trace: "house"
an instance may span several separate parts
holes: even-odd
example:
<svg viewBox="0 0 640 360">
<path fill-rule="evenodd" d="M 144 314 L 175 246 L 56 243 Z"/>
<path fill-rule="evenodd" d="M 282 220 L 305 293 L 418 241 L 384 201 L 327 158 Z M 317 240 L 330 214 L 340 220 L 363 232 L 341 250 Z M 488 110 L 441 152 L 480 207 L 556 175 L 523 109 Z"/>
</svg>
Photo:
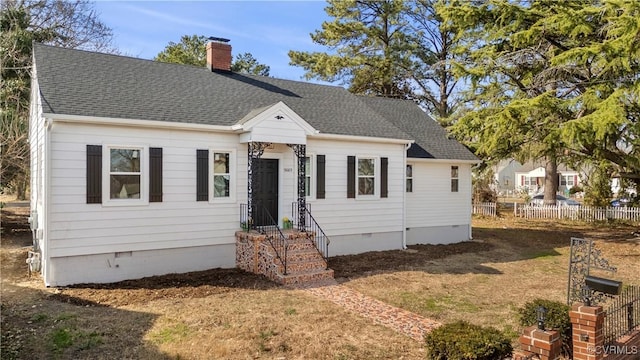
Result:
<svg viewBox="0 0 640 360">
<path fill-rule="evenodd" d="M 517 191 L 524 191 L 531 195 L 540 193 L 544 190 L 545 176 L 545 164 L 540 161 L 529 161 L 523 165 L 514 159 L 506 159 L 498 162 L 493 168 L 494 174 L 494 178 L 497 190 L 501 194 L 511 194 Z M 564 164 L 558 164 L 558 182 L 559 186 L 558 191 L 563 193 L 567 192 L 573 187 L 581 183 L 583 175 L 579 172 L 570 168 Z"/>
<path fill-rule="evenodd" d="M 30 125 L 31 163 L 31 219 L 44 282 L 48 287 L 79 283 L 104 283 L 155 275 L 240 266 L 241 261 L 267 261 L 244 252 L 249 241 L 269 241 L 287 275 L 303 256 L 292 259 L 294 246 L 306 247 L 284 228 L 290 218 L 308 239 L 324 234 L 331 241 L 318 250 L 323 256 L 405 248 L 407 244 L 460 242 L 471 238 L 471 168 L 478 160 L 411 101 L 356 96 L 341 88 L 230 72 L 231 45 L 219 40 L 207 44 L 208 67 L 202 68 L 35 44 Z M 280 245 L 292 253 L 278 253 Z M 264 235 L 268 229 L 279 238 Z M 257 234 L 252 239 L 242 234 Z"/>
<path fill-rule="evenodd" d="M 530 194 L 538 194 L 544 192 L 545 178 L 545 163 L 530 161 L 518 168 L 514 172 L 515 180 L 517 189 L 528 192 Z M 571 188 L 580 184 L 581 182 L 581 178 L 579 172 L 569 168 L 566 164 L 558 164 L 557 170 L 558 172 L 558 192 L 564 193 L 568 193 Z"/>
</svg>

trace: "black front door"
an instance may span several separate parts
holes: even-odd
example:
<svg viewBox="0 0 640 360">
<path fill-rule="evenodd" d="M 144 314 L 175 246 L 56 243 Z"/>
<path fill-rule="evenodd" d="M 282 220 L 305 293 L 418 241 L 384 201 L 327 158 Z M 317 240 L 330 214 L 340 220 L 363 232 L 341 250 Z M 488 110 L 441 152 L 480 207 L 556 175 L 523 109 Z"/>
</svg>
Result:
<svg viewBox="0 0 640 360">
<path fill-rule="evenodd" d="M 256 205 L 254 222 L 256 226 L 273 225 L 272 221 L 268 214 L 270 214 L 274 222 L 278 223 L 278 159 L 256 159 L 256 170 L 254 175 L 256 180 L 253 196 L 255 206 Z"/>
</svg>

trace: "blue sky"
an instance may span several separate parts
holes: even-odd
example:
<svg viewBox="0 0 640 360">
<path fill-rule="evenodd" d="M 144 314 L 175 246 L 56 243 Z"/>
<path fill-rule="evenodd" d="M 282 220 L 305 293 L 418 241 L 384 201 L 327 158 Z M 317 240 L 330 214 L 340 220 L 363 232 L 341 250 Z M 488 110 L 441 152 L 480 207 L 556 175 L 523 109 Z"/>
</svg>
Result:
<svg viewBox="0 0 640 360">
<path fill-rule="evenodd" d="M 321 1 L 123 1 L 96 1 L 95 7 L 102 21 L 113 30 L 115 36 L 114 43 L 124 54 L 147 59 L 151 59 L 166 47 L 170 41 L 179 42 L 181 35 L 201 35 L 227 38 L 231 40 L 233 55 L 249 52 L 260 62 L 270 66 L 270 76 L 300 81 L 305 71 L 298 67 L 289 66 L 288 50 L 323 51 L 327 49 L 313 43 L 309 34 L 320 28 L 323 21 L 329 20 L 324 10 L 327 2 Z"/>
</svg>

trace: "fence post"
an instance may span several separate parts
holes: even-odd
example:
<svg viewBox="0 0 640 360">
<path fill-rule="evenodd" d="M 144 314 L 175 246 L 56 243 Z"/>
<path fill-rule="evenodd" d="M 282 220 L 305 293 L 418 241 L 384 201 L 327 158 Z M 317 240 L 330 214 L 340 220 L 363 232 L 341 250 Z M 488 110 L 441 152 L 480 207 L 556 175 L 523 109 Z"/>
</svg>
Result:
<svg viewBox="0 0 640 360">
<path fill-rule="evenodd" d="M 517 217 L 517 204 L 518 203 L 514 202 L 514 217 Z"/>
<path fill-rule="evenodd" d="M 573 305 L 570 313 L 570 317 L 572 325 L 573 357 L 574 360 L 598 360 L 603 359 L 604 355 L 603 347 L 604 343 L 604 336 L 603 331 L 605 314 L 603 310 L 602 306 L 589 306 L 579 303 Z"/>
</svg>

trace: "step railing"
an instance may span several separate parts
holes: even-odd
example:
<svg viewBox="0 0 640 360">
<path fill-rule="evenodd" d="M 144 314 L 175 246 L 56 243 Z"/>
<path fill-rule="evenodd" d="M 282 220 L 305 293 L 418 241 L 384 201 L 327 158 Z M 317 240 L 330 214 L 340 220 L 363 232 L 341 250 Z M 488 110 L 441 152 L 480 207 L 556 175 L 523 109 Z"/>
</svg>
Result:
<svg viewBox="0 0 640 360">
<path fill-rule="evenodd" d="M 288 243 L 287 239 L 278 225 L 268 210 L 263 206 L 258 206 L 254 205 L 250 217 L 247 204 L 240 204 L 240 225 L 243 230 L 246 231 L 254 230 L 265 235 L 265 237 L 275 252 L 276 256 L 283 265 L 284 275 L 287 275 L 287 259 Z"/>
<path fill-rule="evenodd" d="M 308 204 L 300 210 L 299 204 L 296 202 L 292 202 L 292 217 L 294 225 L 301 231 L 313 234 L 312 241 L 315 247 L 324 260 L 328 268 L 328 247 L 331 241 L 312 215 L 309 208 L 311 206 Z M 300 220 L 300 216 L 304 216 L 304 229 L 299 229 Z"/>
</svg>

